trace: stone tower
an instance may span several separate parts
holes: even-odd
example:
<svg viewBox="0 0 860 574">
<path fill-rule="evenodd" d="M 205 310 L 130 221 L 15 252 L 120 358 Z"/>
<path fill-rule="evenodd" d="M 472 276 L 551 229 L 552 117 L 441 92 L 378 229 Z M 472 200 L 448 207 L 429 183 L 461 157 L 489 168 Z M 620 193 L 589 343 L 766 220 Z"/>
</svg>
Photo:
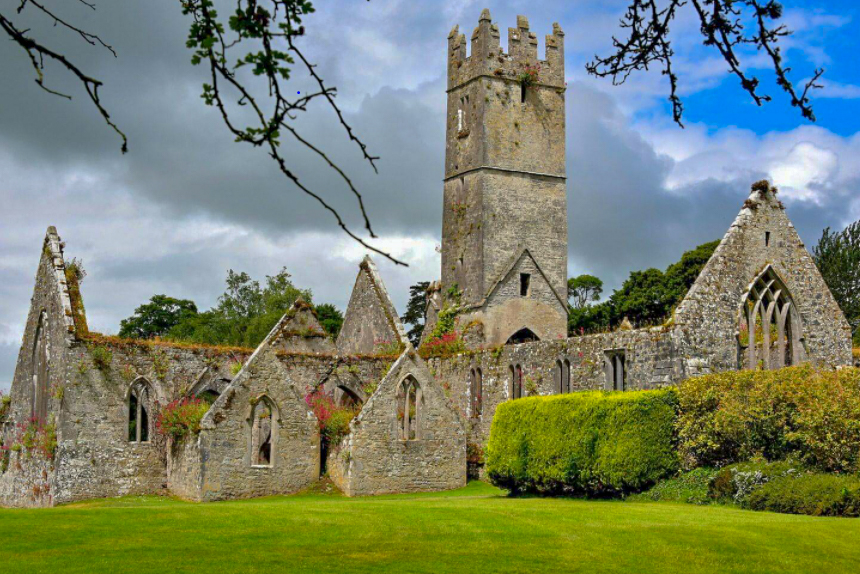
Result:
<svg viewBox="0 0 860 574">
<path fill-rule="evenodd" d="M 478 343 L 493 345 L 537 338 L 542 339 L 566 336 L 567 225 L 565 155 L 565 117 L 564 34 L 557 22 L 546 39 L 546 60 L 538 60 L 538 42 L 525 16 L 517 16 L 517 27 L 508 29 L 508 53 L 500 47 L 500 32 L 485 8 L 471 37 L 471 50 L 467 56 L 466 38 L 455 25 L 448 38 L 446 159 L 445 163 L 441 293 L 446 295 L 456 284 L 465 308 L 460 321 L 483 327 Z"/>
</svg>

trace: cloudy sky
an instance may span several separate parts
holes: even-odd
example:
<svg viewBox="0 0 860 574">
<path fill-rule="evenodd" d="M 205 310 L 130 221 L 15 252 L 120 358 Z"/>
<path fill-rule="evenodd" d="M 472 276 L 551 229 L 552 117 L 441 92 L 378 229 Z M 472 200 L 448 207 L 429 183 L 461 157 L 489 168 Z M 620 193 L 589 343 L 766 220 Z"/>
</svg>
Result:
<svg viewBox="0 0 860 574">
<path fill-rule="evenodd" d="M 541 42 L 555 20 L 566 32 L 568 194 L 570 226 L 569 271 L 595 273 L 615 288 L 631 270 L 667 266 L 688 248 L 722 236 L 745 198 L 751 182 L 767 177 L 779 186 L 788 211 L 808 245 L 813 245 L 825 226 L 840 227 L 860 217 L 860 71 L 856 65 L 860 11 L 853 0 L 785 0 L 785 20 L 797 33 L 784 43 L 795 80 L 808 77 L 816 66 L 826 67 L 826 89 L 815 94 L 816 125 L 802 120 L 774 85 L 760 56 L 745 60 L 775 101 L 759 109 L 746 97 L 715 54 L 703 48 L 687 9 L 673 28 L 687 129 L 681 130 L 670 121 L 665 80 L 658 73 L 635 77 L 620 89 L 586 76 L 583 65 L 596 53 L 606 54 L 627 0 L 476 1 L 468 0 L 317 0 L 318 12 L 308 18 L 307 48 L 328 83 L 338 86 L 338 100 L 372 154 L 381 156 L 376 176 L 334 123 L 331 111 L 320 105 L 298 121 L 300 129 L 346 167 L 363 193 L 381 245 L 411 264 L 406 270 L 376 259 L 399 309 L 403 309 L 410 283 L 438 278 L 444 138 L 446 37 L 454 23 L 469 33 L 486 5 L 503 31 L 525 13 Z M 82 259 L 88 275 L 82 287 L 91 329 L 115 334 L 120 321 L 156 292 L 195 300 L 202 309 L 214 304 L 230 268 L 262 278 L 286 266 L 299 286 L 312 288 L 315 300 L 345 307 L 363 250 L 338 231 L 329 215 L 290 185 L 261 151 L 235 144 L 214 109 L 205 107 L 199 96 L 205 70 L 192 67 L 184 44 L 188 24 L 175 0 L 99 2 L 96 13 L 69 2 L 47 2 L 115 47 L 118 58 L 25 15 L 20 21 L 104 82 L 102 100 L 129 138 L 130 152 L 122 157 L 116 136 L 106 128 L 80 89 L 57 68 L 48 67 L 48 85 L 73 93 L 73 101 L 60 100 L 37 89 L 26 55 L 7 41 L 0 52 L 0 390 L 11 381 L 45 229 L 54 224 L 67 244 L 66 256 Z M 287 155 L 301 177 L 347 214 L 355 211 L 343 185 L 306 153 L 288 148 Z M 297 92 L 313 86 L 300 74 L 291 83 Z M 11 13 L 18 0 L 0 0 L 2 13 Z"/>
</svg>

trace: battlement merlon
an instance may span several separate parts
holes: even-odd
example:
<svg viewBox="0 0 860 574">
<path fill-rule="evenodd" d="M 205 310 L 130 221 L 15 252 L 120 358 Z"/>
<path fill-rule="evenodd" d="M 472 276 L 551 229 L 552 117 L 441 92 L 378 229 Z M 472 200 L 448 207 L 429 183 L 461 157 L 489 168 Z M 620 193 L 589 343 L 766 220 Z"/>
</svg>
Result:
<svg viewBox="0 0 860 574">
<path fill-rule="evenodd" d="M 539 68 L 537 80 L 532 83 L 561 89 L 565 88 L 564 63 L 564 33 L 558 23 L 553 23 L 553 33 L 546 36 L 545 59 L 540 61 L 537 56 L 537 36 L 529 30 L 528 19 L 524 16 L 517 16 L 517 27 L 508 29 L 508 52 L 504 52 L 500 44 L 500 34 L 498 26 L 492 23 L 489 10 L 483 9 L 478 24 L 471 35 L 471 54 L 467 56 L 466 36 L 459 33 L 459 26 L 455 25 L 449 34 L 448 75 L 448 91 L 480 77 L 490 77 L 519 83 L 521 75 L 528 69 Z"/>
</svg>

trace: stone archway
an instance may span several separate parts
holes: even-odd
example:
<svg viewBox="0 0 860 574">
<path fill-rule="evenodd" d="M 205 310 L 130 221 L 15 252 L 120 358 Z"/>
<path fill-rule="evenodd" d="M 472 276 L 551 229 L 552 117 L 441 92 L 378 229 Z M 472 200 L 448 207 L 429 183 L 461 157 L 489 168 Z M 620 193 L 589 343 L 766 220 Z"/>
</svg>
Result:
<svg viewBox="0 0 860 574">
<path fill-rule="evenodd" d="M 526 327 L 523 327 L 508 338 L 506 345 L 515 345 L 528 342 L 539 341 L 540 339 L 533 331 Z"/>
</svg>

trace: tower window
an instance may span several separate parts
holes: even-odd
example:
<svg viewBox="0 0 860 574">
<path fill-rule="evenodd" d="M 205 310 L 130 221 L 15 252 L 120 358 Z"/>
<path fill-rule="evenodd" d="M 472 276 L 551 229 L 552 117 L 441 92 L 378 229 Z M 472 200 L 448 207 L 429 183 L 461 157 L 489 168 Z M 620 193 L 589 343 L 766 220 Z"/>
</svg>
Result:
<svg viewBox="0 0 860 574">
<path fill-rule="evenodd" d="M 520 273 L 520 296 L 525 297 L 529 296 L 530 288 L 530 274 L 524 273 Z"/>
<path fill-rule="evenodd" d="M 771 232 L 770 231 L 766 231 L 765 234 L 765 246 L 768 247 L 770 242 L 771 234 Z"/>
<path fill-rule="evenodd" d="M 527 87 L 524 83 L 522 84 L 521 85 L 521 103 L 525 103 L 526 99 L 526 93 Z"/>
</svg>

